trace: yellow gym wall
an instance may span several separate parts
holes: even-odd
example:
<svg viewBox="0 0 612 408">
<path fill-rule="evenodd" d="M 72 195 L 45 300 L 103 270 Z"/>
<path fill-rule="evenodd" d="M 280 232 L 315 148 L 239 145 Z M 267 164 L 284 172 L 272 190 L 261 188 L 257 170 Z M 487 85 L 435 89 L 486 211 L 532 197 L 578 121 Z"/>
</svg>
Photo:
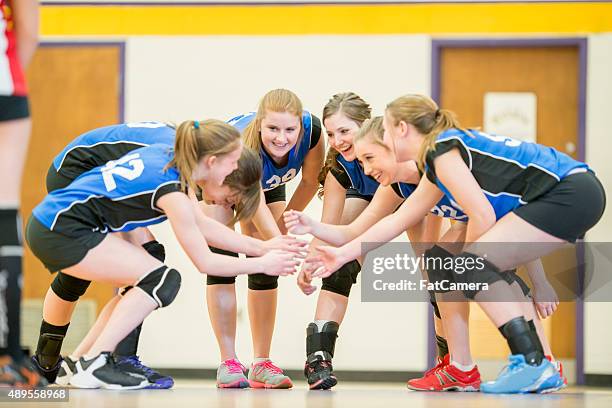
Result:
<svg viewBox="0 0 612 408">
<path fill-rule="evenodd" d="M 605 156 L 612 148 L 605 121 L 612 102 L 612 4 L 604 3 L 439 3 L 376 5 L 167 5 L 60 5 L 47 3 L 41 8 L 41 30 L 44 41 L 125 41 L 125 119 L 129 121 L 158 119 L 179 121 L 203 116 L 224 118 L 255 108 L 258 98 L 271 87 L 288 87 L 301 96 L 306 108 L 319 115 L 326 100 L 337 91 L 352 90 L 364 96 L 380 115 L 386 102 L 405 92 L 431 92 L 431 38 L 552 37 L 589 37 L 587 121 L 587 160 L 598 172 L 608 190 L 612 183 L 612 164 Z M 361 304 L 358 285 L 353 290 L 351 305 L 338 342 L 336 364 L 344 369 L 367 370 L 422 370 L 426 364 L 426 304 Z M 168 226 L 158 226 L 154 232 L 168 248 L 169 262 L 182 272 L 184 281 L 181 297 L 170 308 L 156 312 L 145 324 L 141 350 L 146 361 L 157 367 L 215 368 L 219 358 L 205 308 L 204 281 L 174 242 Z M 315 298 L 302 296 L 292 279 L 283 279 L 280 286 L 278 320 L 272 355 L 283 368 L 302 368 L 305 326 L 314 313 Z M 611 373 L 612 353 L 601 343 L 609 334 L 603 323 L 612 311 L 610 304 L 586 305 L 585 362 L 588 373 Z M 239 301 L 238 351 L 246 362 L 251 356 L 246 308 L 246 284 L 237 284 Z M 611 239 L 612 219 L 609 211 L 589 237 L 601 241 Z M 380 334 L 390 330 L 384 354 L 379 353 Z M 321 205 L 315 198 L 307 210 L 319 218 Z M 158 351 L 176 342 L 181 339 L 171 357 Z"/>
</svg>

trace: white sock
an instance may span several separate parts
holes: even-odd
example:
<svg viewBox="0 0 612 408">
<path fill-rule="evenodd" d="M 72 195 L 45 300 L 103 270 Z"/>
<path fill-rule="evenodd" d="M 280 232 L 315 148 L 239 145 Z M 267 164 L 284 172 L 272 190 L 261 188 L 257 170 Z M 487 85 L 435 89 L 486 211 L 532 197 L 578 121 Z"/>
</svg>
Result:
<svg viewBox="0 0 612 408">
<path fill-rule="evenodd" d="M 261 363 L 261 362 L 270 361 L 270 358 L 266 357 L 258 357 L 254 358 L 254 364 Z"/>
<path fill-rule="evenodd" d="M 452 365 L 460 370 L 460 371 L 467 372 L 471 371 L 475 366 L 475 364 L 465 365 L 459 363 L 453 360 L 451 360 L 451 365 Z"/>
<path fill-rule="evenodd" d="M 323 328 L 326 323 L 330 322 L 330 320 L 314 320 L 314 322 L 317 326 L 319 332 L 322 332 Z"/>
</svg>

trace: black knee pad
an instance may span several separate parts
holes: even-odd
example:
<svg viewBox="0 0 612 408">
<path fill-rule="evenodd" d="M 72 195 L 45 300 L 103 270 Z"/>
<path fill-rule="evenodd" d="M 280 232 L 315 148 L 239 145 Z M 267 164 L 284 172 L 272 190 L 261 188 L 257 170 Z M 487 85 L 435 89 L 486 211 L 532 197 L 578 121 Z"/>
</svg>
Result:
<svg viewBox="0 0 612 408">
<path fill-rule="evenodd" d="M 321 329 L 315 322 L 309 323 L 307 330 L 306 346 L 307 352 L 307 358 L 308 362 L 316 360 L 318 355 L 324 360 L 331 361 L 334 355 L 335 344 L 339 327 L 338 323 L 332 321 L 328 321 L 323 324 Z"/>
<path fill-rule="evenodd" d="M 249 274 L 248 277 L 248 288 L 252 290 L 267 290 L 276 289 L 278 286 L 278 276 L 271 276 L 264 274 Z"/>
<path fill-rule="evenodd" d="M 149 273 L 133 285 L 138 287 L 146 293 L 157 303 L 159 307 L 165 307 L 172 303 L 179 291 L 181 283 L 181 276 L 179 272 L 166 266 L 163 266 Z"/>
<path fill-rule="evenodd" d="M 462 290 L 466 298 L 473 300 L 478 293 L 482 290 L 484 284 L 490 285 L 498 281 L 504 280 L 503 272 L 500 272 L 498 268 L 493 264 L 489 262 L 482 257 L 468 252 L 463 252 L 455 258 L 454 263 L 455 267 L 455 271 L 454 275 L 456 283 L 460 284 L 463 288 Z"/>
<path fill-rule="evenodd" d="M 516 273 L 516 269 L 505 271 L 502 274 L 505 281 L 510 285 L 516 282 L 520 286 L 521 290 L 525 297 L 531 297 L 531 289 L 523 279 Z"/>
<path fill-rule="evenodd" d="M 60 271 L 56 275 L 51 284 L 51 288 L 56 295 L 62 299 L 69 302 L 75 302 L 85 293 L 91 283 L 91 281 L 81 279 L 65 274 Z"/>
<path fill-rule="evenodd" d="M 348 297 L 351 291 L 352 285 L 356 283 L 358 275 L 361 269 L 361 265 L 355 260 L 343 265 L 340 269 L 328 277 L 322 279 L 323 283 L 321 289 Z"/>
<path fill-rule="evenodd" d="M 236 280 L 236 277 L 232 277 L 216 276 L 208 274 L 207 273 L 206 282 L 207 285 L 228 284 L 234 284 Z M 209 248 L 212 252 L 217 254 L 231 256 L 236 257 L 240 257 L 237 253 L 209 246 Z"/>
<path fill-rule="evenodd" d="M 448 261 L 454 258 L 453 254 L 438 245 L 434 245 L 433 247 L 425 251 L 423 255 L 429 282 L 434 283 L 445 281 L 452 282 L 455 280 L 452 269 L 447 267 L 449 263 Z M 449 291 L 440 288 L 440 285 L 436 285 L 436 290 L 432 291 L 435 293 L 444 293 Z M 432 297 L 432 293 L 430 290 L 430 300 L 433 304 L 435 301 L 435 296 Z"/>
<path fill-rule="evenodd" d="M 143 248 L 152 256 L 161 262 L 165 262 L 166 255 L 164 246 L 157 241 L 153 240 L 142 245 Z"/>
</svg>

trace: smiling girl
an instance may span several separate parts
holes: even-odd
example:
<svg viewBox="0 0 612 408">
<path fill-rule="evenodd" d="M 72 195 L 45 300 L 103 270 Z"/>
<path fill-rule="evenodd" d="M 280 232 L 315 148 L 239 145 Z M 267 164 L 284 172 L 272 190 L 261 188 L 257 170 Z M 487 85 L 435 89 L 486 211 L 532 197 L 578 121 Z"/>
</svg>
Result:
<svg viewBox="0 0 612 408">
<path fill-rule="evenodd" d="M 439 109 L 434 101 L 423 95 L 408 95 L 397 99 L 387 106 L 384 119 L 385 137 L 394 147 L 397 161 L 415 160 L 426 175 L 397 212 L 384 218 L 362 235 L 339 248 L 320 248 L 323 265 L 319 274 L 326 276 L 361 254 L 361 242 L 374 242 L 382 245 L 419 220 L 444 196 L 453 201 L 468 215 L 464 252 L 457 255 L 457 262 L 482 261 L 485 254 L 479 243 L 490 242 L 504 243 L 501 249 L 488 254 L 483 269 L 453 274 L 454 281 L 462 284 L 487 283 L 488 291 L 465 290 L 464 295 L 478 303 L 507 340 L 511 352 L 509 368 L 501 372 L 496 381 L 481 384 L 481 391 L 493 393 L 541 392 L 558 385 L 561 376 L 545 357 L 540 342 L 528 322 L 519 303 L 494 301 L 510 297 L 511 289 L 503 277 L 504 271 L 537 259 L 569 242 L 574 242 L 601 219 L 605 206 L 605 190 L 587 165 L 549 147 L 461 128 L 453 112 Z M 511 245 L 520 242 L 541 243 L 547 245 Z"/>
</svg>

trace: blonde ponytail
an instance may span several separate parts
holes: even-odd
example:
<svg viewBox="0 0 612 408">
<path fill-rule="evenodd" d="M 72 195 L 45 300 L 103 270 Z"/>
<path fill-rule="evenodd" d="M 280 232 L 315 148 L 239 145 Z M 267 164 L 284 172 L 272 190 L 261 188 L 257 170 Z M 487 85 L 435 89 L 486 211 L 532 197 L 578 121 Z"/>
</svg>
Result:
<svg viewBox="0 0 612 408">
<path fill-rule="evenodd" d="M 419 151 L 416 162 L 420 170 L 423 171 L 427 154 L 435 149 L 435 142 L 438 135 L 446 130 L 453 128 L 459 129 L 469 134 L 467 130 L 462 128 L 454 112 L 444 109 L 440 109 L 436 103 L 429 96 L 414 94 L 410 94 L 398 98 L 387 105 L 386 111 L 393 120 L 396 127 L 401 121 L 413 125 L 418 132 L 424 136 L 424 140 Z"/>
</svg>

